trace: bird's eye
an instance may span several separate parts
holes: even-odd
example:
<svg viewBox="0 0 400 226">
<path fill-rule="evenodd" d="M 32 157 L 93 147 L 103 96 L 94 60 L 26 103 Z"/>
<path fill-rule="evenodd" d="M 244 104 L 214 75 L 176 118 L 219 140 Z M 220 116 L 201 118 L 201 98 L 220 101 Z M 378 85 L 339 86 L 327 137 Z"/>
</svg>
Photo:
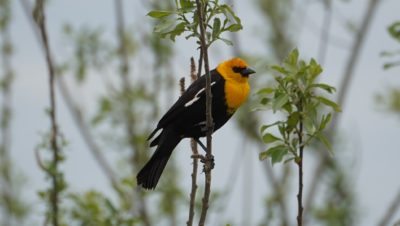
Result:
<svg viewBox="0 0 400 226">
<path fill-rule="evenodd" d="M 238 67 L 233 67 L 233 71 L 236 73 L 240 73 L 246 68 Z"/>
</svg>

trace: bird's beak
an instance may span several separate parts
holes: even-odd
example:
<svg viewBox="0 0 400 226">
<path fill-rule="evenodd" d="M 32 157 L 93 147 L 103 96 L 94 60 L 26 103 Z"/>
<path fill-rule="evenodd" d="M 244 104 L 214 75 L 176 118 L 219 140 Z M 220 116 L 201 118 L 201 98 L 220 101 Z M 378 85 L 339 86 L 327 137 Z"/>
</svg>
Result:
<svg viewBox="0 0 400 226">
<path fill-rule="evenodd" d="M 253 74 L 257 72 L 255 71 L 254 70 L 250 68 L 247 68 L 241 71 L 241 73 L 242 75 L 247 76 L 251 74 Z"/>
</svg>

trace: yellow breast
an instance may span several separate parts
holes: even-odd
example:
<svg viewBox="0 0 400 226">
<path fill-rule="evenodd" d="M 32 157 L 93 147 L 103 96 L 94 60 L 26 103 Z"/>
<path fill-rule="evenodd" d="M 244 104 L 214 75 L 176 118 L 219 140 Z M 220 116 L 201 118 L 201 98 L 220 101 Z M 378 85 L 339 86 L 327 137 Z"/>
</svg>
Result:
<svg viewBox="0 0 400 226">
<path fill-rule="evenodd" d="M 240 107 L 246 100 L 248 96 L 250 89 L 249 83 L 247 81 L 245 82 L 238 82 L 230 80 L 225 81 L 225 93 L 226 103 L 228 107 L 228 112 L 232 114 L 236 111 L 236 109 Z"/>
</svg>

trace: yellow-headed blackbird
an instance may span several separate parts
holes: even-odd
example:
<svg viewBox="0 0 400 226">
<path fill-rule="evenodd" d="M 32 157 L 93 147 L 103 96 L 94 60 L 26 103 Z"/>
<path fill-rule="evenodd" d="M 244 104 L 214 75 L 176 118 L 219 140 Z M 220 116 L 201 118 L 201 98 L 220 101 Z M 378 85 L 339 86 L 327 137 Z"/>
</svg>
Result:
<svg viewBox="0 0 400 226">
<path fill-rule="evenodd" d="M 205 74 L 189 86 L 189 87 L 161 119 L 155 129 L 150 135 L 148 141 L 162 128 L 162 132 L 151 141 L 150 147 L 157 146 L 154 154 L 137 175 L 137 184 L 147 189 L 154 189 L 174 149 L 183 138 L 197 138 L 206 136 L 206 96 L 205 91 L 206 79 Z M 218 65 L 216 69 L 210 71 L 211 79 L 212 101 L 212 114 L 214 125 L 214 132 L 224 125 L 242 103 L 247 99 L 250 89 L 248 81 L 249 75 L 256 72 L 248 67 L 247 63 L 243 60 L 239 58 L 234 58 Z"/>
</svg>

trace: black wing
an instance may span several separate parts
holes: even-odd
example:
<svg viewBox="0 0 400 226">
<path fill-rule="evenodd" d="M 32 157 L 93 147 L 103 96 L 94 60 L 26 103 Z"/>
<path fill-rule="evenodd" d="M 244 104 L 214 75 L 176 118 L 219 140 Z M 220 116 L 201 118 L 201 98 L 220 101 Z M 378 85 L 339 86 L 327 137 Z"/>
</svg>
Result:
<svg viewBox="0 0 400 226">
<path fill-rule="evenodd" d="M 163 128 L 173 122 L 181 116 L 182 112 L 186 110 L 187 108 L 186 104 L 190 104 L 190 102 L 200 98 L 201 96 L 205 95 L 205 91 L 206 79 L 205 75 L 203 75 L 190 85 L 187 89 L 175 103 L 164 115 L 160 120 L 155 130 L 151 134 L 148 139 L 151 139 L 154 135 L 159 129 Z M 219 83 L 222 78 L 215 69 L 210 71 L 211 77 L 211 83 Z"/>
</svg>

